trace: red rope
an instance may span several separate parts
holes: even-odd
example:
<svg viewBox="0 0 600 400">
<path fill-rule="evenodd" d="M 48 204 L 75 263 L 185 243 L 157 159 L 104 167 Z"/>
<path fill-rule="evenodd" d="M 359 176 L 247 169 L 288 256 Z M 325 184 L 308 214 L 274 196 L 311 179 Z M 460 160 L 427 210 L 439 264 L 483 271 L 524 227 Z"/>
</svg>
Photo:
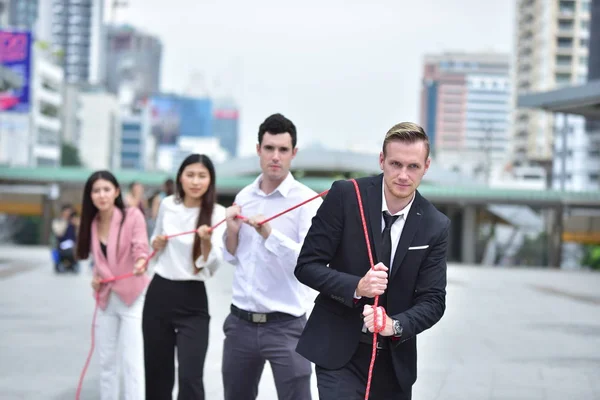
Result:
<svg viewBox="0 0 600 400">
<path fill-rule="evenodd" d="M 373 341 L 371 358 L 368 373 L 367 385 L 366 386 L 365 400 L 368 400 L 370 391 L 372 376 L 377 350 L 377 336 L 379 332 L 383 331 L 385 328 L 387 320 L 385 310 L 384 308 L 378 306 L 379 296 L 375 296 L 373 308 L 374 308 L 374 324 Z M 358 203 L 367 250 L 371 269 L 374 269 L 374 262 L 370 244 L 367 225 L 361 197 L 358 185 L 355 179 L 351 179 L 354 185 Z M 377 321 L 377 314 L 378 310 L 382 313 L 383 321 L 381 326 L 378 326 Z"/>
<path fill-rule="evenodd" d="M 374 302 L 375 313 L 374 316 L 374 333 L 372 354 L 369 368 L 365 399 L 368 400 L 370 389 L 372 374 L 376 353 L 377 333 L 382 331 L 386 325 L 386 315 L 383 307 L 378 307 L 378 302 L 379 296 L 376 296 Z M 92 320 L 91 346 L 83 369 L 78 384 L 76 395 L 76 400 L 79 400 L 83 382 L 86 373 L 95 347 L 95 327 L 97 314 L 99 303 L 99 294 L 97 293 L 96 298 L 96 302 Z M 354 179 L 350 179 L 354 184 L 356 192 L 367 248 L 370 264 L 370 268 L 374 269 L 374 263 L 368 236 L 368 232 L 362 202 L 358 185 Z M 307 203 L 327 194 L 329 190 L 325 190 L 317 195 L 262 221 L 259 225 L 264 224 Z M 120 280 L 136 276 L 133 272 L 100 280 L 101 284 Z M 196 233 L 196 229 L 167 236 L 167 238 Z M 381 311 L 383 315 L 383 322 L 382 326 L 377 326 L 377 310 Z M 146 258 L 145 266 L 147 266 L 148 262 L 156 255 L 157 251 L 155 250 Z M 211 231 L 226 221 L 226 218 L 219 222 L 210 228 Z M 240 219 L 247 220 L 247 218 L 242 216 L 236 216 Z"/>
</svg>

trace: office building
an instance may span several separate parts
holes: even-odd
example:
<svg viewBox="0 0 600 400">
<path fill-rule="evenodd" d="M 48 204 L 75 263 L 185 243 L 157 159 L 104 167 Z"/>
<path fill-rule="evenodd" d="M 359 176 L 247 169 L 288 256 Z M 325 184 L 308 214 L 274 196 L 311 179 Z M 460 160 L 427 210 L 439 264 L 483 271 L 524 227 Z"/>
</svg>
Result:
<svg viewBox="0 0 600 400">
<path fill-rule="evenodd" d="M 33 30 L 37 19 L 38 11 L 38 0 L 0 0 L 0 28 L 9 28 L 21 30 Z"/>
<path fill-rule="evenodd" d="M 213 118 L 212 127 L 214 136 L 219 139 L 220 145 L 232 158 L 237 157 L 238 153 L 239 127 L 239 111 L 235 103 L 231 100 L 216 100 L 213 105 Z"/>
<path fill-rule="evenodd" d="M 425 128 L 430 137 L 432 153 L 438 163 L 445 168 L 459 171 L 468 175 L 477 176 L 488 181 L 493 169 L 505 161 L 509 149 L 508 126 L 510 111 L 509 56 L 505 54 L 489 53 L 445 53 L 425 56 L 421 97 L 421 123 Z"/>
<path fill-rule="evenodd" d="M 513 103 L 516 107 L 517 96 L 524 93 L 545 91 L 561 87 L 585 82 L 587 78 L 588 52 L 590 33 L 590 0 L 560 0 L 556 1 L 538 0 L 517 0 L 516 13 L 515 51 L 513 53 Z M 553 115 L 545 112 L 525 109 L 516 109 L 514 113 L 512 139 L 512 156 L 515 166 L 526 165 L 543 165 L 550 173 L 554 154 L 555 123 Z M 572 118 L 573 128 L 581 129 L 583 123 Z M 549 177 L 556 176 L 556 170 Z"/>
<path fill-rule="evenodd" d="M 111 92 L 117 94 L 122 86 L 126 85 L 133 92 L 134 100 L 146 99 L 153 94 L 158 93 L 160 89 L 160 80 L 162 56 L 162 45 L 159 39 L 151 35 L 142 32 L 130 26 L 111 26 L 107 28 L 106 78 L 107 89 Z"/>
<path fill-rule="evenodd" d="M 84 83 L 99 84 L 105 82 L 105 70 L 104 66 L 105 52 L 105 31 L 103 21 L 104 0 L 52 0 L 52 15 L 47 17 L 52 18 L 52 40 L 53 50 L 61 55 L 62 63 L 65 70 L 65 78 L 68 83 L 86 84 Z M 46 19 L 46 15 L 40 17 Z"/>
</svg>

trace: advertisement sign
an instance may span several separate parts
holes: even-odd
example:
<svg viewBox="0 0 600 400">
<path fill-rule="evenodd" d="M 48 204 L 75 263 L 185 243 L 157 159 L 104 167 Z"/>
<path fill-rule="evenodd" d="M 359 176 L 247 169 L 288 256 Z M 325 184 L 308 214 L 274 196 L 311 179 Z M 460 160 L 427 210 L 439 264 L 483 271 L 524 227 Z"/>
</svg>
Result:
<svg viewBox="0 0 600 400">
<path fill-rule="evenodd" d="M 0 164 L 12 166 L 25 166 L 29 165 L 29 141 L 26 139 L 29 137 L 30 127 L 29 115 L 22 113 L 4 113 L 0 111 Z"/>
<path fill-rule="evenodd" d="M 0 30 L 0 112 L 7 112 L 28 113 L 30 108 L 31 55 L 32 41 L 32 36 L 30 31 L 10 31 Z"/>
<path fill-rule="evenodd" d="M 173 145 L 177 144 L 180 137 L 213 137 L 213 132 L 212 125 L 213 121 L 212 112 L 212 103 L 210 99 L 196 98 L 172 95 L 153 96 L 150 102 L 152 117 L 152 133 L 156 137 L 158 145 Z"/>
<path fill-rule="evenodd" d="M 180 134 L 181 112 L 179 103 L 175 98 L 169 97 L 153 97 L 150 104 L 151 110 L 151 126 L 153 136 L 156 138 L 158 145 L 175 145 Z"/>
</svg>

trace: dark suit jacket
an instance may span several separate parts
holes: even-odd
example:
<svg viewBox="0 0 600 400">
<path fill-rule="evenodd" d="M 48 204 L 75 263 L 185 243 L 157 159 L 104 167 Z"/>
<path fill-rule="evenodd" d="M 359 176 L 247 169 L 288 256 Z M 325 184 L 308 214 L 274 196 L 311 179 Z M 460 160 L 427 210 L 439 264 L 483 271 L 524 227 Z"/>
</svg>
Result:
<svg viewBox="0 0 600 400">
<path fill-rule="evenodd" d="M 339 369 L 348 363 L 357 349 L 362 326 L 362 312 L 366 298 L 355 304 L 354 295 L 359 281 L 370 268 L 364 233 L 354 186 L 351 181 L 335 181 L 313 220 L 298 259 L 295 274 L 299 281 L 320 292 L 315 301 L 315 305 L 297 346 L 297 352 L 317 365 L 329 369 Z M 450 220 L 417 192 L 400 238 L 388 279 L 387 304 L 382 304 L 390 317 L 399 320 L 403 327 L 403 334 L 400 340 L 382 339 L 390 341 L 395 374 L 402 388 L 409 389 L 416 380 L 416 335 L 432 326 L 440 320 L 445 310 L 446 258 Z M 356 179 L 360 189 L 375 264 L 382 246 L 381 235 L 382 183 L 383 174 L 375 177 Z M 408 247 L 422 247 L 413 250 Z"/>
</svg>

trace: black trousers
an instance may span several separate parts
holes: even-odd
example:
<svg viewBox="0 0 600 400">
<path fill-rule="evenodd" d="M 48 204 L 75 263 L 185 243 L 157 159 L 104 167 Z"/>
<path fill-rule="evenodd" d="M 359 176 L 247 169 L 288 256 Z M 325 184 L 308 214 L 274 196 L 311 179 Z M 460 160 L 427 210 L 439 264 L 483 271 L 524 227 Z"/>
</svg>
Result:
<svg viewBox="0 0 600 400">
<path fill-rule="evenodd" d="M 317 383 L 320 400 L 335 400 L 339 399 L 350 400 L 364 400 L 369 367 L 370 363 L 372 348 L 370 344 L 359 343 L 358 348 L 348 364 L 338 370 L 329 370 L 316 366 Z M 378 350 L 373 369 L 369 399 L 374 400 L 411 400 L 411 393 L 402 392 L 396 377 L 392 363 L 390 350 Z"/>
<path fill-rule="evenodd" d="M 209 324 L 208 302 L 204 283 L 199 281 L 172 281 L 155 274 L 148 288 L 144 307 L 142 324 L 144 341 L 146 400 L 171 400 L 174 383 L 175 368 L 174 364 L 175 348 L 177 348 L 178 370 L 179 400 L 204 400 L 203 371 L 208 346 Z"/>
</svg>

